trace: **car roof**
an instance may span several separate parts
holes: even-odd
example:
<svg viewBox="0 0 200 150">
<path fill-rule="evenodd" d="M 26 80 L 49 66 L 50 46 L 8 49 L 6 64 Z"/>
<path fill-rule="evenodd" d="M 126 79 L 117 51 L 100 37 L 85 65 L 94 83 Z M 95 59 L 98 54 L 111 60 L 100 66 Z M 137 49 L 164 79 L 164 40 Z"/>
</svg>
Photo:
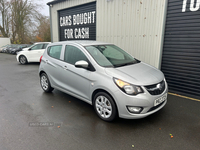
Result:
<svg viewBox="0 0 200 150">
<path fill-rule="evenodd" d="M 37 42 L 35 44 L 34 42 L 34 46 L 36 44 L 43 44 L 52 43 L 50 42 Z"/>
<path fill-rule="evenodd" d="M 64 44 L 68 44 L 75 43 L 83 46 L 98 45 L 112 45 L 112 43 L 101 42 L 99 41 L 85 40 L 72 40 L 68 41 L 56 42 L 49 44 L 52 45 Z"/>
</svg>

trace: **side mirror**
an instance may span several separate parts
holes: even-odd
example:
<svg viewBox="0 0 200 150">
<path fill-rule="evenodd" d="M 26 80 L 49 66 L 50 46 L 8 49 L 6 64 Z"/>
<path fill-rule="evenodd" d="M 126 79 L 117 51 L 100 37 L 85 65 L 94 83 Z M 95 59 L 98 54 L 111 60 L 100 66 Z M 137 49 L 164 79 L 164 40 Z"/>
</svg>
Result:
<svg viewBox="0 0 200 150">
<path fill-rule="evenodd" d="M 87 69 L 89 64 L 87 64 L 89 63 L 83 60 L 79 61 L 78 61 L 75 63 L 75 67 L 79 68 L 83 68 Z"/>
</svg>

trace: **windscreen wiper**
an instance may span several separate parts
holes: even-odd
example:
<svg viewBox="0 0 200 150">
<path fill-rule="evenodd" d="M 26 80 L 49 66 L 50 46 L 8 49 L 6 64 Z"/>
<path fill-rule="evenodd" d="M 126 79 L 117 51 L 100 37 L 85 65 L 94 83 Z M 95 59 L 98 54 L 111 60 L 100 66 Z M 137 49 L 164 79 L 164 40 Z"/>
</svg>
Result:
<svg viewBox="0 0 200 150">
<path fill-rule="evenodd" d="M 114 67 L 120 67 L 130 65 L 137 63 L 135 62 L 127 62 L 129 63 L 119 64 L 114 65 Z"/>
</svg>

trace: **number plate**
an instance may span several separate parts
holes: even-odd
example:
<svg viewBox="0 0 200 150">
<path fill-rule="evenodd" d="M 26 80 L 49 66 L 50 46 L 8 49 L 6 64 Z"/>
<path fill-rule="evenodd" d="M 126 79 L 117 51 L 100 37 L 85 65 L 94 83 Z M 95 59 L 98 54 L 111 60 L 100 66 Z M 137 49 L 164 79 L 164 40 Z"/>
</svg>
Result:
<svg viewBox="0 0 200 150">
<path fill-rule="evenodd" d="M 159 98 L 154 101 L 154 106 L 157 106 L 158 105 L 167 99 L 167 92 L 165 95 Z"/>
</svg>

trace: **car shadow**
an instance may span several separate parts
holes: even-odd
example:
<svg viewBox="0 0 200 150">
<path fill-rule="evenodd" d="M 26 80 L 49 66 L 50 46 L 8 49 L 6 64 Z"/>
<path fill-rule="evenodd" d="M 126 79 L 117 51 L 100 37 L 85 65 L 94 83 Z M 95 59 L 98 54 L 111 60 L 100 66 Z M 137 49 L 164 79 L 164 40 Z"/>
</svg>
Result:
<svg viewBox="0 0 200 150">
<path fill-rule="evenodd" d="M 40 62 L 32 62 L 28 63 L 24 65 L 23 65 L 19 63 L 18 64 L 18 65 L 27 66 L 32 66 L 30 65 L 35 66 L 39 66 L 40 64 Z"/>
<path fill-rule="evenodd" d="M 140 119 L 126 119 L 118 118 L 112 122 L 107 122 L 100 119 L 95 113 L 93 106 L 83 101 L 65 93 L 58 90 L 55 90 L 51 93 L 43 93 L 43 107 L 47 107 L 44 105 L 49 105 L 49 101 L 50 102 L 55 105 L 60 109 L 57 115 L 61 115 L 63 118 L 66 114 L 65 112 L 64 114 L 66 107 L 71 112 L 75 111 L 76 116 L 70 119 L 69 115 L 67 118 L 73 122 L 77 122 L 75 120 L 77 119 L 77 121 L 82 119 L 83 123 L 84 121 L 83 117 L 87 117 L 87 122 L 93 124 L 103 124 L 108 127 L 114 127 L 128 129 L 137 128 L 141 129 L 150 125 L 159 124 L 166 118 L 167 113 L 164 108 L 153 114 L 144 118 Z"/>
</svg>

